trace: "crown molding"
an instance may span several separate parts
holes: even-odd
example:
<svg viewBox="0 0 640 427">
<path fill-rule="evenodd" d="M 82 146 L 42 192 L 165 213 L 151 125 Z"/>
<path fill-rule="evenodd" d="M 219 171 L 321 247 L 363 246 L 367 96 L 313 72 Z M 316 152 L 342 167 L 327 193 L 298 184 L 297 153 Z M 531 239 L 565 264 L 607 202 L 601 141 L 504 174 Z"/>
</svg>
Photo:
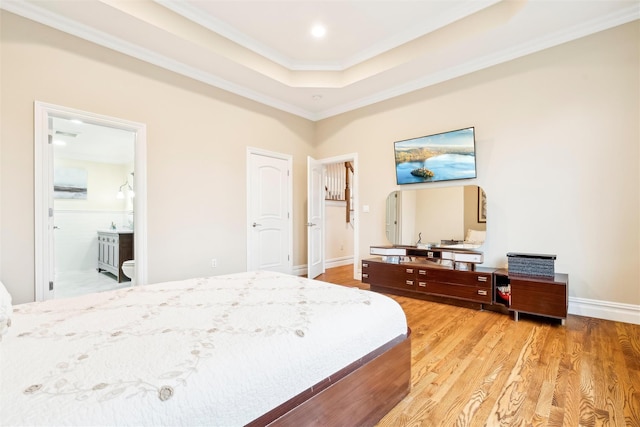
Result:
<svg viewBox="0 0 640 427">
<path fill-rule="evenodd" d="M 16 0 L 3 0 L 0 4 L 0 8 L 56 29 L 130 56 L 257 102 L 312 121 L 317 121 L 392 98 L 499 64 L 598 32 L 640 19 L 640 3 L 636 3 L 625 9 L 551 34 L 465 63 L 377 93 L 318 112 L 310 111 L 218 77 L 214 75 L 90 27 L 66 18 L 28 2 Z M 156 0 L 162 4 L 173 0 Z"/>
<path fill-rule="evenodd" d="M 206 17 L 199 9 L 179 0 L 152 0 L 178 14 L 246 48 L 263 57 L 292 71 L 343 71 L 408 42 L 430 33 L 497 3 L 503 0 L 479 0 L 462 2 L 459 6 L 435 20 L 430 21 L 425 24 L 408 29 L 402 33 L 338 62 L 316 62 L 304 61 L 289 57 L 276 50 L 271 48 L 228 25 L 224 22 L 213 17 Z"/>
<path fill-rule="evenodd" d="M 222 21 L 212 17 L 206 17 L 199 9 L 188 4 L 177 0 L 152 0 L 155 2 L 183 17 L 200 25 L 205 28 L 222 36 L 241 46 L 246 48 L 269 60 L 290 70 L 293 69 L 293 61 L 289 58 L 277 51 L 265 45 L 228 25 Z"/>
<path fill-rule="evenodd" d="M 519 58 L 528 55 L 602 31 L 640 19 L 640 2 L 622 11 L 604 16 L 587 22 L 511 48 L 456 66 L 392 88 L 342 105 L 319 112 L 313 115 L 313 120 L 317 121 L 360 108 L 412 92 L 468 74 Z"/>
<path fill-rule="evenodd" d="M 480 1 L 469 1 L 463 2 L 456 8 L 440 17 L 437 21 L 430 21 L 419 26 L 411 28 L 398 35 L 386 40 L 347 59 L 342 63 L 341 70 L 345 70 L 366 61 L 411 41 L 417 39 L 489 7 L 502 1 L 503 0 L 482 0 Z"/>
<path fill-rule="evenodd" d="M 293 105 L 265 95 L 182 63 L 139 46 L 72 20 L 66 18 L 26 2 L 13 0 L 5 0 L 0 3 L 0 8 L 42 24 L 105 47 L 182 75 L 274 108 L 311 120 L 313 120 L 313 113 Z"/>
</svg>

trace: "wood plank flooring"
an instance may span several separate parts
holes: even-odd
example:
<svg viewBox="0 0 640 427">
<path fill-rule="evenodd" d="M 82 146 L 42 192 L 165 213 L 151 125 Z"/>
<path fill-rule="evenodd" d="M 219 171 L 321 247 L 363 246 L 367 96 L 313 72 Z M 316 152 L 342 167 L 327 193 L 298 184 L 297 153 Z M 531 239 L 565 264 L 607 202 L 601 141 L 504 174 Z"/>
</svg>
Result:
<svg viewBox="0 0 640 427">
<path fill-rule="evenodd" d="M 408 396 L 381 420 L 377 426 L 621 426 L 640 427 L 640 326 L 592 318 L 569 315 L 565 327 L 555 320 L 523 315 L 518 323 L 511 316 L 488 311 L 479 311 L 443 304 L 390 295 L 404 308 L 412 335 L 412 389 Z M 367 289 L 368 285 L 353 279 L 353 265 L 330 269 L 316 279 L 333 283 Z"/>
</svg>

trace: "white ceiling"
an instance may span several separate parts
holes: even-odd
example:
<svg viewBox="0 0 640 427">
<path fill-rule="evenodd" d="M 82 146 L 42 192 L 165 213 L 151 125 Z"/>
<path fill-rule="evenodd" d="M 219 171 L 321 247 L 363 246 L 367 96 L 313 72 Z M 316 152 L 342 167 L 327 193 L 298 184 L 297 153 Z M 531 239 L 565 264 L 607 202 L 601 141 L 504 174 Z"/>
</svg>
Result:
<svg viewBox="0 0 640 427">
<path fill-rule="evenodd" d="M 223 0 L 1 0 L 1 8 L 239 95 L 312 120 L 319 120 L 435 84 L 625 23 L 640 19 L 640 0 L 332 0 L 319 1 Z M 309 35 L 310 26 L 322 22 L 327 28 L 327 36 L 319 41 Z"/>
<path fill-rule="evenodd" d="M 49 124 L 49 131 L 52 137 L 55 159 L 67 159 L 125 165 L 134 162 L 134 145 L 136 136 L 135 132 L 59 117 L 51 117 Z"/>
</svg>

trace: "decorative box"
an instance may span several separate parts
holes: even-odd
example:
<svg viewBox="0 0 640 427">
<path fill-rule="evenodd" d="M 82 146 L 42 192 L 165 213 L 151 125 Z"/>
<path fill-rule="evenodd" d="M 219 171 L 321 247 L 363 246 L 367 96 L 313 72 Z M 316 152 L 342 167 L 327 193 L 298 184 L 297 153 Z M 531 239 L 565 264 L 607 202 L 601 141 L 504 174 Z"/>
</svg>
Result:
<svg viewBox="0 0 640 427">
<path fill-rule="evenodd" d="M 556 255 L 544 254 L 518 253 L 509 252 L 511 253 L 507 253 L 508 261 L 508 273 L 513 274 L 548 277 L 554 278 L 555 273 L 555 267 L 554 267 Z"/>
</svg>

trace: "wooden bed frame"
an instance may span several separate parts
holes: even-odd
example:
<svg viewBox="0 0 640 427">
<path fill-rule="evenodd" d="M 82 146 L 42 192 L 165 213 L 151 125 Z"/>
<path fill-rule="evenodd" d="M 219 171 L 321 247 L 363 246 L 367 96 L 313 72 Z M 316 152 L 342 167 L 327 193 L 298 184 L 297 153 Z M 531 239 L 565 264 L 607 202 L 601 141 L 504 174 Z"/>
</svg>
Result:
<svg viewBox="0 0 640 427">
<path fill-rule="evenodd" d="M 406 335 L 397 338 L 348 366 L 248 424 L 249 427 L 268 426 L 342 426 L 373 426 L 399 402 L 408 394 L 411 386 L 411 350 L 410 329 Z"/>
</svg>

